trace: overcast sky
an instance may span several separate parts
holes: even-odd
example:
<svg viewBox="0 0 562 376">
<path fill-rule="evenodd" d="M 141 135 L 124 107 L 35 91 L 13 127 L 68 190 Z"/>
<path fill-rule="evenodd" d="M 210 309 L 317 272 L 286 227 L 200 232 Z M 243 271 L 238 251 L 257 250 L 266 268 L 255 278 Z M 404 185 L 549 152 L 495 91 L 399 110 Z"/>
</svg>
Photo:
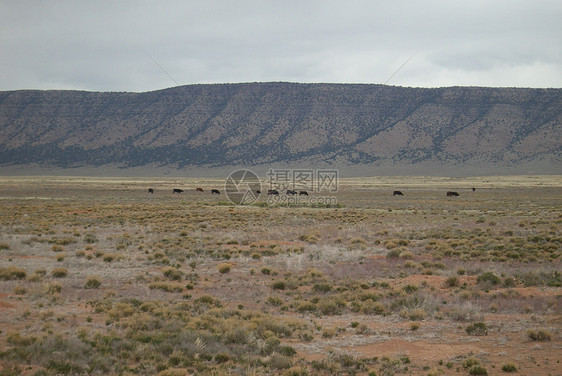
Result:
<svg viewBox="0 0 562 376">
<path fill-rule="evenodd" d="M 164 1 L 0 0 L 0 90 L 29 89 L 73 89 L 103 91 L 147 91 L 188 84 L 203 83 L 286 81 L 297 82 L 370 83 L 423 87 L 458 86 L 545 87 L 562 88 L 562 1 L 518 0 L 410 0 L 317 0 L 214 0 Z"/>
</svg>

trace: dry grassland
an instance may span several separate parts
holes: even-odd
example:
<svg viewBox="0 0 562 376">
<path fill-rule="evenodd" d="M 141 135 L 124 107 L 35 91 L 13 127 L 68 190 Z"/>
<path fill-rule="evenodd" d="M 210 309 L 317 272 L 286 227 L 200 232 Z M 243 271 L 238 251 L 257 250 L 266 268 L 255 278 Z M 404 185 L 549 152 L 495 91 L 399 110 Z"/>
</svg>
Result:
<svg viewBox="0 0 562 376">
<path fill-rule="evenodd" d="M 456 179 L 415 177 L 342 179 L 337 193 L 338 207 L 232 206 L 223 195 L 210 195 L 210 188 L 224 189 L 222 179 L 0 178 L 0 375 L 110 374 L 215 375 L 447 375 L 562 375 L 561 301 L 562 176 L 517 176 Z M 448 190 L 458 191 L 460 197 L 445 197 Z M 172 194 L 173 187 L 185 189 L 183 194 Z M 392 196 L 393 190 L 401 190 L 405 196 Z"/>
</svg>

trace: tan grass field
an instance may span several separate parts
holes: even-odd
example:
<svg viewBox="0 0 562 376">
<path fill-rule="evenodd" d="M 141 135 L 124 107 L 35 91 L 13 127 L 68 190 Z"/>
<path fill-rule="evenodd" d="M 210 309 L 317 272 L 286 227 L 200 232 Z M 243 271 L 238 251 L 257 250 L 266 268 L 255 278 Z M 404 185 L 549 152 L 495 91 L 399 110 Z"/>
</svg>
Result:
<svg viewBox="0 0 562 376">
<path fill-rule="evenodd" d="M 267 205 L 262 194 L 257 205 L 233 206 L 224 195 L 224 179 L 163 178 L 0 177 L 0 375 L 112 374 L 213 375 L 562 375 L 562 284 L 561 271 L 562 176 L 488 176 L 475 178 L 394 177 L 340 179 L 337 192 L 331 193 L 338 205 Z M 460 197 L 446 197 L 446 191 L 457 191 Z M 222 195 L 211 195 L 210 188 L 221 189 Z M 405 196 L 392 196 L 394 190 L 401 190 Z M 172 194 L 173 187 L 185 190 L 180 194 Z"/>
</svg>

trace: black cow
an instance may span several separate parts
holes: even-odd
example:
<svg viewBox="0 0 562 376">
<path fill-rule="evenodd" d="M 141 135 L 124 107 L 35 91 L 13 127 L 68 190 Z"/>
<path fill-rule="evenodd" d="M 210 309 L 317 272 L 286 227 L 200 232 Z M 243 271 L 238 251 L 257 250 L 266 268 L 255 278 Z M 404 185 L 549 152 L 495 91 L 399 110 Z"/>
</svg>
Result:
<svg viewBox="0 0 562 376">
<path fill-rule="evenodd" d="M 399 195 L 397 196 L 403 196 L 403 193 L 400 191 L 395 191 L 393 192 L 393 196 Z"/>
<path fill-rule="evenodd" d="M 220 196 L 220 191 L 216 189 L 212 189 L 211 192 L 211 194 L 219 194 Z"/>
<path fill-rule="evenodd" d="M 294 190 L 290 190 L 290 189 L 286 191 L 286 194 L 289 195 L 297 195 L 297 192 Z"/>
<path fill-rule="evenodd" d="M 278 191 L 273 189 L 269 189 L 267 193 L 269 194 L 267 195 L 279 195 L 279 192 Z"/>
<path fill-rule="evenodd" d="M 153 188 L 149 188 L 148 191 L 148 193 L 153 194 L 154 193 L 154 189 Z"/>
<path fill-rule="evenodd" d="M 446 193 L 447 197 L 457 197 L 460 195 L 456 192 L 452 191 L 449 191 Z"/>
<path fill-rule="evenodd" d="M 299 195 L 303 195 L 308 196 L 308 192 L 306 191 L 301 191 L 300 190 Z"/>
<path fill-rule="evenodd" d="M 472 191 L 474 192 L 476 190 L 473 186 Z"/>
<path fill-rule="evenodd" d="M 178 193 L 183 193 L 183 190 L 181 189 L 173 189 L 173 193 L 175 194 L 176 193 L 180 194 Z"/>
<path fill-rule="evenodd" d="M 256 190 L 256 194 L 261 194 L 261 190 Z"/>
<path fill-rule="evenodd" d="M 198 187 L 197 189 L 196 187 L 196 191 L 199 192 L 204 192 L 204 190 L 203 189 Z"/>
</svg>

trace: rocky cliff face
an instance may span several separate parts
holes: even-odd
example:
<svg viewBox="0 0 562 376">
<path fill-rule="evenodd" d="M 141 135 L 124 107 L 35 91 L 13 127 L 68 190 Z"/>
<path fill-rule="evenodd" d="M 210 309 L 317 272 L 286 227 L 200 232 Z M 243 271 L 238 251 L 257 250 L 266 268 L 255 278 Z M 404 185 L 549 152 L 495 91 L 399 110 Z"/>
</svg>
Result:
<svg viewBox="0 0 562 376">
<path fill-rule="evenodd" d="M 431 89 L 393 87 L 380 85 L 336 84 L 250 83 L 242 84 L 192 85 L 145 93 L 109 93 L 66 91 L 20 91 L 0 92 L 0 165 L 36 164 L 61 168 L 115 164 L 127 167 L 148 165 L 193 166 L 255 166 L 276 163 L 309 165 L 402 167 L 416 165 L 439 166 L 479 166 L 512 167 L 537 161 L 551 174 L 561 167 L 562 135 L 562 89 L 528 89 L 461 87 Z"/>
</svg>

